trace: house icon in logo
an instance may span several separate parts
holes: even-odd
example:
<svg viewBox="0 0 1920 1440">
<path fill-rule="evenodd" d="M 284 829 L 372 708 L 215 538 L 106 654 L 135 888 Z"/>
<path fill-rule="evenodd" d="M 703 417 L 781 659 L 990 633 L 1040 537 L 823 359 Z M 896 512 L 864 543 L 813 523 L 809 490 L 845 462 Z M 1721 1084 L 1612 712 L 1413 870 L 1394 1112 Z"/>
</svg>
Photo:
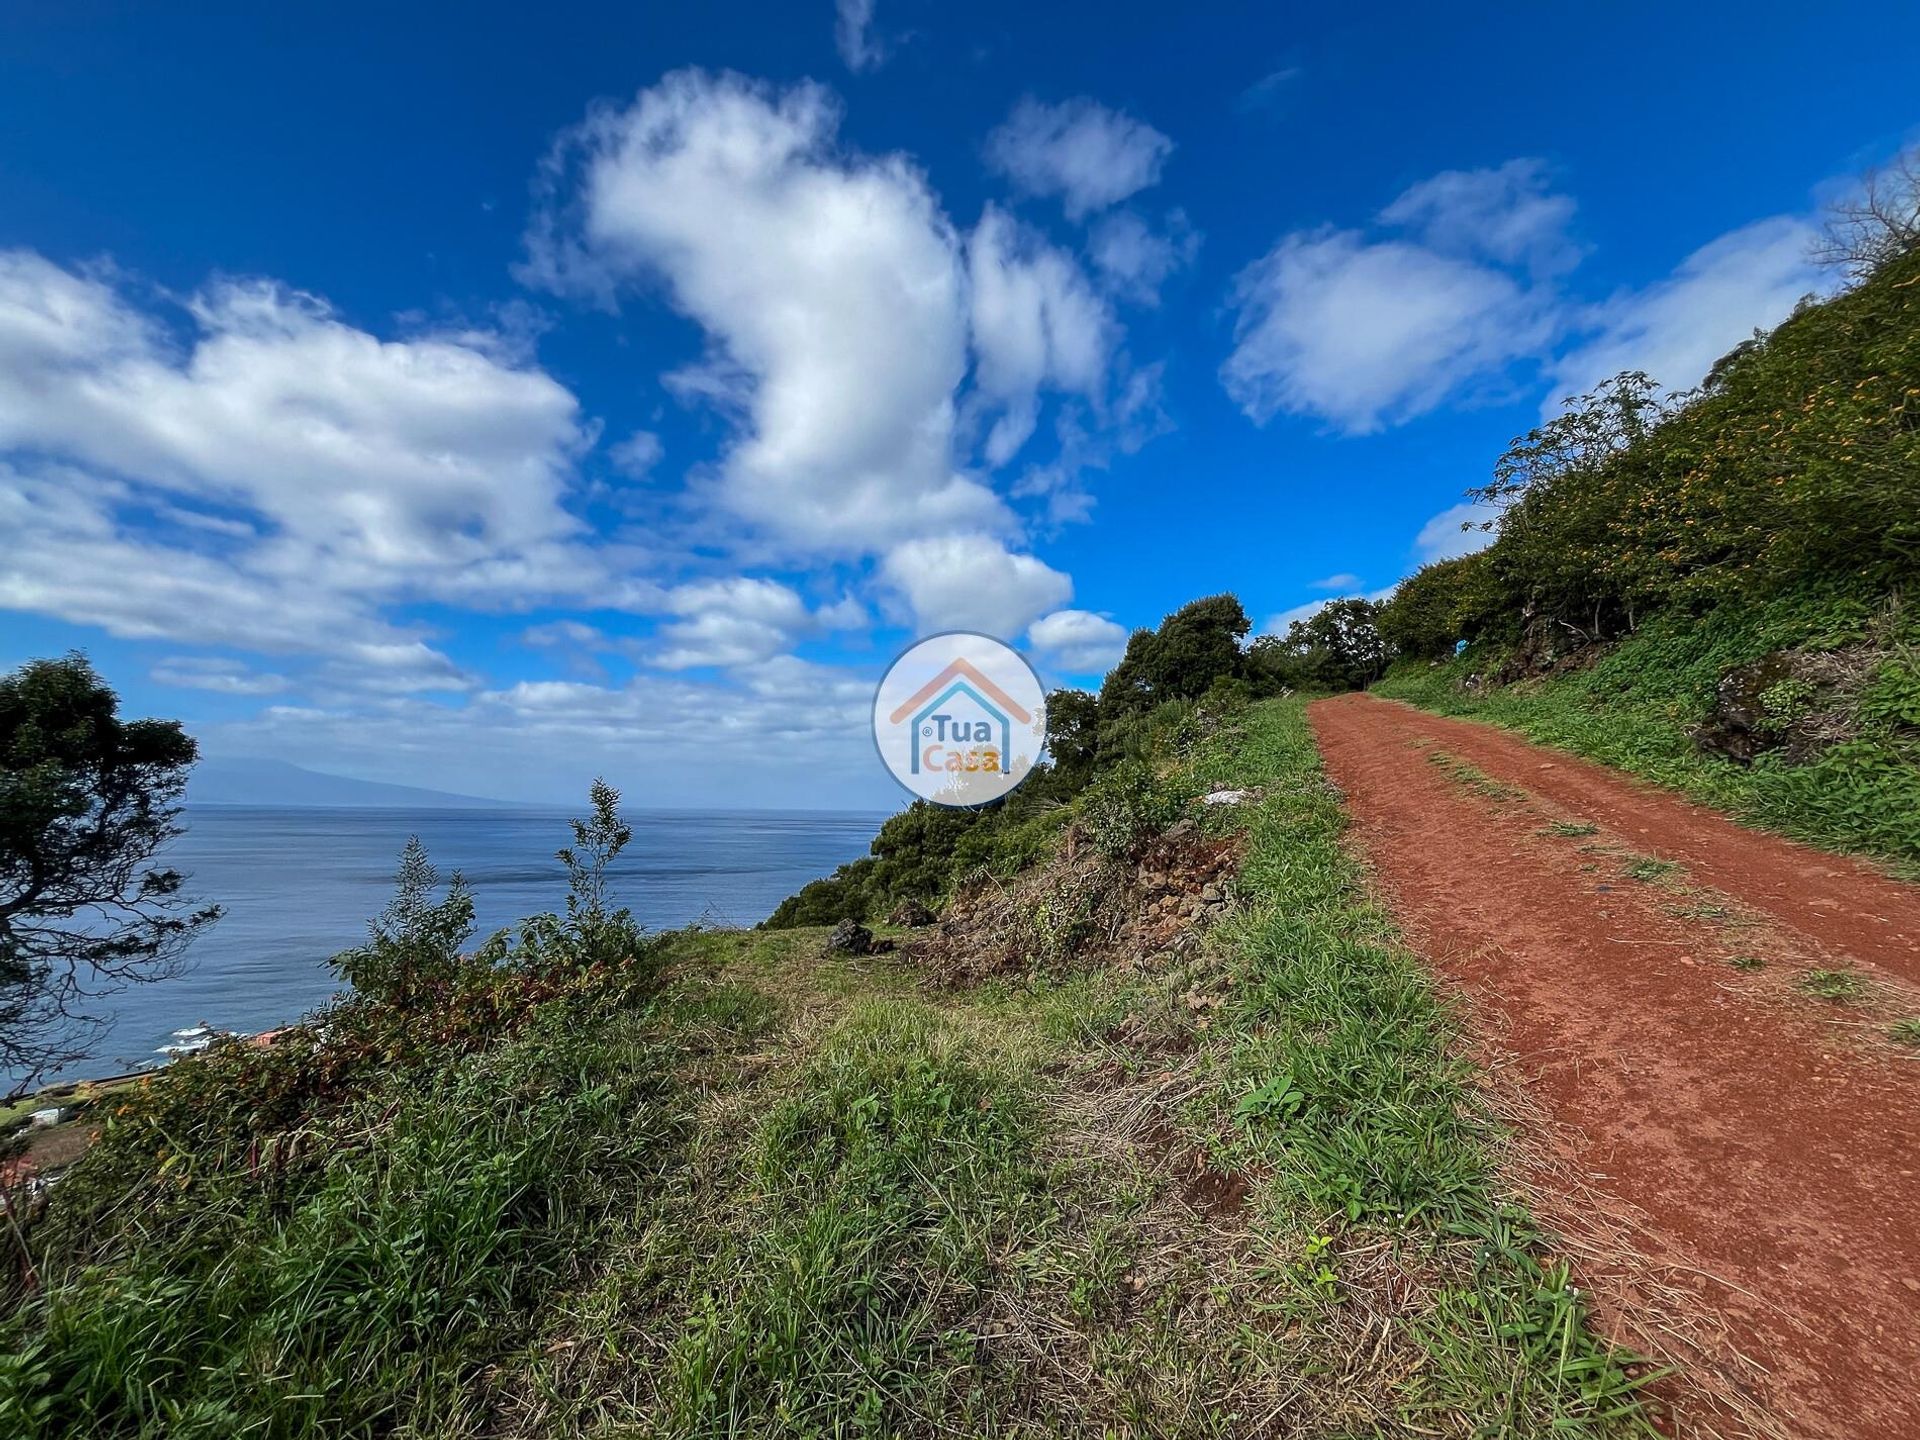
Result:
<svg viewBox="0 0 1920 1440">
<path fill-rule="evenodd" d="M 909 739 L 910 773 L 920 774 L 924 762 L 934 766 L 931 756 L 946 744 L 985 743 L 995 748 L 1000 770 L 1011 753 L 1011 722 L 1030 723 L 1033 715 L 966 658 L 956 658 L 889 714 L 890 724 L 909 723 L 909 735 L 938 742 L 924 748 L 917 739 Z"/>
</svg>

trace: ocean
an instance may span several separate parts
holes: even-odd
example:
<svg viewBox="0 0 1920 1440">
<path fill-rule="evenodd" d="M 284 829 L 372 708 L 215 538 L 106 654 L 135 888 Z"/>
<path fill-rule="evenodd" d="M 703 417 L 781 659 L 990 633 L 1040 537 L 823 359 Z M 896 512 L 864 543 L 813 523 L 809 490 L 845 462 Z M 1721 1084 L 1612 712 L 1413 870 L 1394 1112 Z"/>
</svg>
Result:
<svg viewBox="0 0 1920 1440">
<path fill-rule="evenodd" d="M 307 809 L 188 805 L 183 817 L 187 832 L 170 848 L 166 861 L 192 874 L 187 893 L 226 906 L 225 916 L 194 939 L 183 974 L 106 997 L 91 1008 L 115 1021 L 92 1055 L 60 1072 L 59 1080 L 108 1076 L 160 1061 L 174 1031 L 204 1024 L 247 1034 L 290 1023 L 326 1002 L 339 987 L 325 960 L 365 938 L 367 923 L 389 900 L 397 858 L 409 835 L 418 834 L 443 877 L 457 868 L 473 888 L 476 907 L 476 941 L 529 915 L 564 908 L 565 873 L 553 853 L 570 839 L 569 811 L 524 809 Z M 747 927 L 762 919 L 788 894 L 863 853 L 884 815 L 838 812 L 626 812 L 634 837 L 612 870 L 612 897 L 649 929 L 676 928 L 695 922 Z"/>
</svg>

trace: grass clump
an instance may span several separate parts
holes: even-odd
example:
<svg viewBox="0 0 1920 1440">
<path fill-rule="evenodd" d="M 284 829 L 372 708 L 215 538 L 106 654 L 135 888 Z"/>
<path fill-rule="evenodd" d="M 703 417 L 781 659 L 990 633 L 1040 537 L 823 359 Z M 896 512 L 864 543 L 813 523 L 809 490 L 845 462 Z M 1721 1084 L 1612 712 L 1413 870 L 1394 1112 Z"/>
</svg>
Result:
<svg viewBox="0 0 1920 1440">
<path fill-rule="evenodd" d="M 1806 971 L 1798 979 L 1795 986 L 1804 994 L 1837 1003 L 1851 1003 L 1864 997 L 1867 989 L 1858 974 L 1852 970 L 1823 968 Z"/>
<path fill-rule="evenodd" d="M 1571 822 L 1560 821 L 1551 823 L 1545 827 L 1542 833 L 1562 838 L 1575 838 L 1592 836 L 1598 832 L 1598 826 L 1590 822 Z"/>
<path fill-rule="evenodd" d="M 1634 859 L 1625 866 L 1622 873 L 1627 877 L 1646 883 L 1658 883 L 1669 879 L 1681 871 L 1682 867 L 1678 862 L 1667 861 L 1654 857 L 1641 856 Z"/>
<path fill-rule="evenodd" d="M 1457 783 L 1479 795 L 1492 800 L 1518 799 L 1520 791 L 1494 779 L 1462 759 L 1443 751 L 1437 750 L 1429 753 L 1428 760 L 1443 770 Z"/>
<path fill-rule="evenodd" d="M 1889 1029 L 1889 1038 L 1898 1044 L 1912 1048 L 1920 1048 L 1920 1017 L 1912 1017 L 1895 1022 Z"/>
<path fill-rule="evenodd" d="M 1746 955 L 1740 955 L 1732 958 L 1729 962 L 1732 968 L 1745 973 L 1757 972 L 1765 968 L 1766 962 L 1760 956 Z"/>
</svg>

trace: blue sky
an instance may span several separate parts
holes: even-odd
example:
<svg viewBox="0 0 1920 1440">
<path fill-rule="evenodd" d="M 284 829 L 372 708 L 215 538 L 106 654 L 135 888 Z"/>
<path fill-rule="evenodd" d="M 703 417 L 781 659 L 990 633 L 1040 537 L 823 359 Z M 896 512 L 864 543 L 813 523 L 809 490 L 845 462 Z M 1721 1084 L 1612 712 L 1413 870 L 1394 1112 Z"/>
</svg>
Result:
<svg viewBox="0 0 1920 1440">
<path fill-rule="evenodd" d="M 1378 594 L 1424 560 L 1460 548 L 1459 497 L 1557 397 L 1629 367 L 1683 387 L 1729 346 L 1834 280 L 1805 259 L 1823 202 L 1915 138 L 1920 15 L 1912 6 L 1398 7 L 1349 18 L 1297 8 L 823 4 L 470 7 L 13 5 L 0 46 L 0 663 L 83 647 L 137 711 L 184 718 L 211 754 L 272 756 L 341 773 L 519 799 L 569 799 L 602 770 L 638 803 L 874 807 L 898 800 L 866 738 L 866 704 L 884 661 L 927 630 L 983 627 L 1020 644 L 1052 682 L 1094 684 L 1128 631 L 1197 595 L 1231 588 L 1263 627 L 1335 594 Z"/>
</svg>

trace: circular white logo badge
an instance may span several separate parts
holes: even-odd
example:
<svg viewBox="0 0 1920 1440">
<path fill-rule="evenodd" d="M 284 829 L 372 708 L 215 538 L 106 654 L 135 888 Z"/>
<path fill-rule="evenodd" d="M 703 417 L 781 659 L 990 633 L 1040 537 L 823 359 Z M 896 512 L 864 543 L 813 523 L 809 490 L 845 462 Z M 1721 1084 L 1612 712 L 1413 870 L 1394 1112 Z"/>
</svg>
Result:
<svg viewBox="0 0 1920 1440">
<path fill-rule="evenodd" d="M 1045 699 L 1039 679 L 1023 657 L 1000 640 L 970 632 L 946 632 L 918 642 L 895 660 L 881 681 L 874 700 L 873 732 L 881 758 L 896 779 L 914 794 L 933 803 L 956 807 L 975 807 L 1005 796 L 1022 781 L 1041 755 L 1045 740 Z"/>
</svg>

